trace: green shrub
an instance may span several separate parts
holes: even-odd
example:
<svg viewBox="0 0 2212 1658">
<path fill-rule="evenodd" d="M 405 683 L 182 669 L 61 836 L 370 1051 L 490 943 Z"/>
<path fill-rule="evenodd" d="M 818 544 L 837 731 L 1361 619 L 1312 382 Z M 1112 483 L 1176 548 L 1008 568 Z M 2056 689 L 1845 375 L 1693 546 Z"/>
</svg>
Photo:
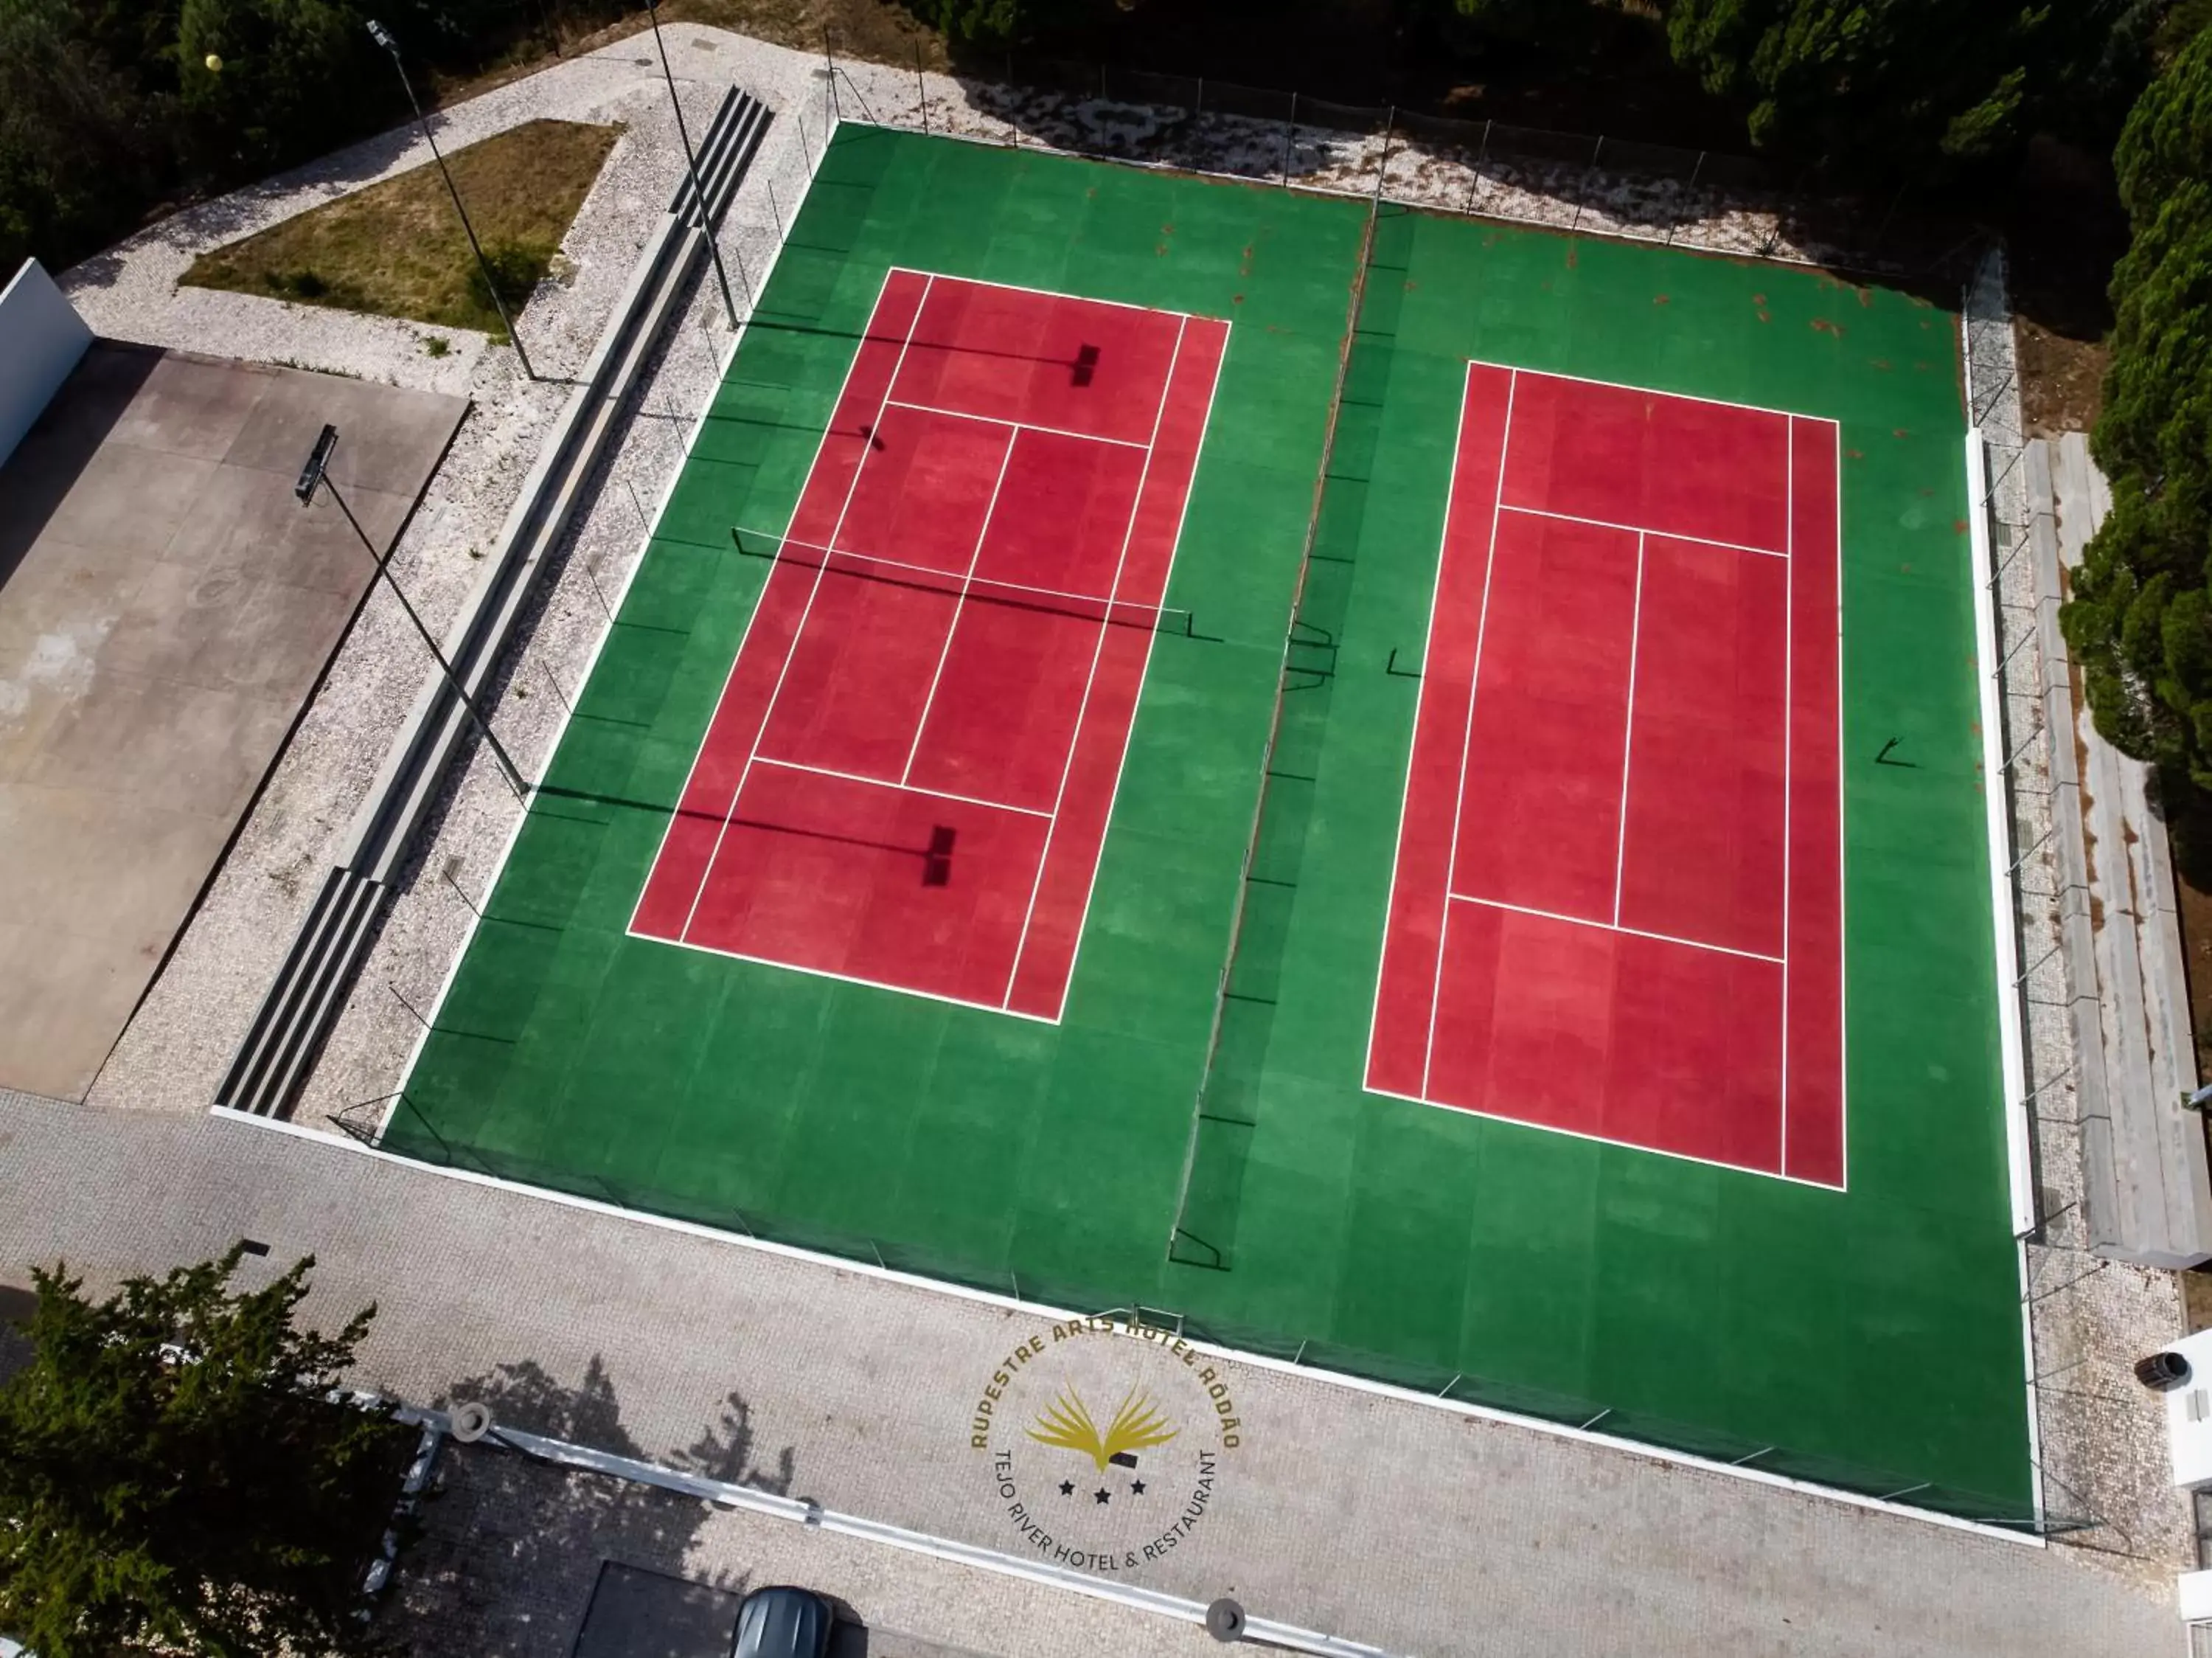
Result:
<svg viewBox="0 0 2212 1658">
<path fill-rule="evenodd" d="M 2112 487 L 2113 509 L 2089 546 L 2061 619 L 2100 731 L 2125 753 L 2158 763 L 2171 780 L 2212 790 L 2212 27 L 2185 46 L 2136 104 L 2116 153 L 2116 167 L 2135 236 L 2112 282 L 2116 318 L 2102 412 L 2092 436 L 2093 448 Z"/>
<path fill-rule="evenodd" d="M 1745 102 L 1751 141 L 1848 176 L 1909 178 L 1960 170 L 2015 155 L 2028 137 L 2043 130 L 2094 143 L 2106 141 L 2147 70 L 2148 42 L 2163 0 L 2070 0 L 2061 5 L 2021 6 L 2007 0 L 1674 0 L 1666 15 L 1670 46 L 1676 62 L 1696 71 L 1709 91 Z"/>
<path fill-rule="evenodd" d="M 485 267 L 489 269 L 507 315 L 511 317 L 525 305 L 548 270 L 554 249 L 502 241 L 484 247 L 482 265 L 471 257 L 466 276 L 467 290 L 472 304 L 486 317 L 491 331 L 497 332 L 498 306 L 495 304 L 492 288 L 486 282 Z"/>
</svg>

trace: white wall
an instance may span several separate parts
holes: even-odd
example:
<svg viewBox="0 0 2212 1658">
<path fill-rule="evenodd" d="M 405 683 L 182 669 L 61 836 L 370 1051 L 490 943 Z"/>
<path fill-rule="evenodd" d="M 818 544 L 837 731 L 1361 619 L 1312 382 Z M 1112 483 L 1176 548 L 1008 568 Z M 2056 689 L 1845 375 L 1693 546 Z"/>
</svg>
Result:
<svg viewBox="0 0 2212 1658">
<path fill-rule="evenodd" d="M 38 261 L 29 259 L 0 294 L 0 464 L 4 462 L 88 349 L 94 336 Z"/>
</svg>

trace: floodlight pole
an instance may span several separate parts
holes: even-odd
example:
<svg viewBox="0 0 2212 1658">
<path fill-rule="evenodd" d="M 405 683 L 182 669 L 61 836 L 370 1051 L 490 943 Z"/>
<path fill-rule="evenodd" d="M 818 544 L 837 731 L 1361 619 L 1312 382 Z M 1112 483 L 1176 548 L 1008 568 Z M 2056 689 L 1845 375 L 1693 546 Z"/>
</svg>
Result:
<svg viewBox="0 0 2212 1658">
<path fill-rule="evenodd" d="M 379 21 L 370 19 L 366 26 L 374 40 L 391 55 L 421 131 L 446 183 L 492 301 L 527 379 L 538 381 L 516 326 L 507 312 L 498 287 L 459 195 L 411 85 L 394 37 Z"/>
<path fill-rule="evenodd" d="M 658 21 L 657 0 L 647 0 L 649 21 L 687 162 L 687 168 L 701 217 L 702 228 L 709 247 L 725 305 L 727 320 L 733 331 L 738 326 L 738 320 L 720 248 L 715 226 L 700 179 L 696 155 L 688 132 Z"/>
<path fill-rule="evenodd" d="M 295 486 L 295 494 L 303 506 L 310 504 L 318 486 L 325 487 L 433 656 L 447 685 L 470 714 L 511 787 L 526 801 L 529 790 L 520 771 L 495 735 L 482 710 L 455 674 L 448 660 L 389 570 L 389 552 L 380 552 L 349 508 L 328 472 L 328 464 L 339 436 L 334 425 L 325 424 Z"/>
</svg>

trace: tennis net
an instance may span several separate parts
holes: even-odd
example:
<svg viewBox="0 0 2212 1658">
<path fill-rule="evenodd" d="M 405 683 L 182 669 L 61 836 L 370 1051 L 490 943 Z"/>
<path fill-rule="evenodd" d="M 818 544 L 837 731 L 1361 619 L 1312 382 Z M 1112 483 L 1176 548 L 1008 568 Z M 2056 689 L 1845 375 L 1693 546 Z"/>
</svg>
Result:
<svg viewBox="0 0 2212 1658">
<path fill-rule="evenodd" d="M 1010 582 L 798 541 L 769 533 L 733 527 L 730 533 L 737 551 L 743 556 L 858 580 L 874 582 L 963 601 L 1196 639 L 1207 637 L 1195 631 L 1192 613 L 1182 607 L 1145 605 L 1115 598 Z"/>
</svg>

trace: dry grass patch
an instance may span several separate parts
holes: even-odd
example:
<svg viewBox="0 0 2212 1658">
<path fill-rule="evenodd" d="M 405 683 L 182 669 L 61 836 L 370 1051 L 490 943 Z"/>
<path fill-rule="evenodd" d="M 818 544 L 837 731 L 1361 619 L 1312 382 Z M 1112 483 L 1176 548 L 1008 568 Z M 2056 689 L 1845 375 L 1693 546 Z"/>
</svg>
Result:
<svg viewBox="0 0 2212 1658">
<path fill-rule="evenodd" d="M 2076 338 L 2022 316 L 2016 318 L 2015 332 L 2024 420 L 2028 436 L 2054 438 L 2068 431 L 2090 430 L 2100 411 L 2102 386 L 2109 360 L 2109 348 L 2102 339 Z"/>
<path fill-rule="evenodd" d="M 504 338 L 497 313 L 435 164 L 426 163 L 198 258 L 182 279 L 187 283 L 481 331 Z M 545 274 L 565 233 L 623 129 L 616 126 L 536 119 L 449 155 L 447 163 L 510 310 L 519 308 Z"/>
</svg>

